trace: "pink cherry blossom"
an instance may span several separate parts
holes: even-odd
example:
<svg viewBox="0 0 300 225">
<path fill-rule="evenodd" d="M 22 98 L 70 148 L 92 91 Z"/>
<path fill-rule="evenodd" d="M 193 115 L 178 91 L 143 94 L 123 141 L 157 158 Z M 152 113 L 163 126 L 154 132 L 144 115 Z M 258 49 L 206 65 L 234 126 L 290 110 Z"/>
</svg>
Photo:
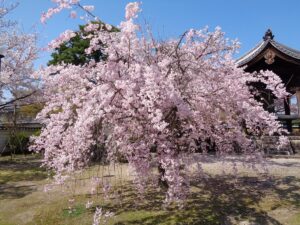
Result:
<svg viewBox="0 0 300 225">
<path fill-rule="evenodd" d="M 44 83 L 43 94 L 46 104 L 38 117 L 45 125 L 39 137 L 35 138 L 32 148 L 38 151 L 44 151 L 44 165 L 56 171 L 59 180 L 68 174 L 88 166 L 93 154 L 92 149 L 99 143 L 104 143 L 108 156 L 108 161 L 115 162 L 120 156 L 127 159 L 133 170 L 134 181 L 140 193 L 144 192 L 151 179 L 158 174 L 152 169 L 154 164 L 162 170 L 158 177 L 167 184 L 166 202 L 182 202 L 189 193 L 189 166 L 200 158 L 194 153 L 200 150 L 205 157 L 208 144 L 207 140 L 214 144 L 216 155 L 222 157 L 238 153 L 244 153 L 245 162 L 253 159 L 254 165 L 261 157 L 262 151 L 253 139 L 275 134 L 285 134 L 275 115 L 267 112 L 249 89 L 249 82 L 262 82 L 279 99 L 284 98 L 287 94 L 280 78 L 270 71 L 251 74 L 237 67 L 232 56 L 239 46 L 236 41 L 228 42 L 219 26 L 213 31 L 191 29 L 178 38 L 162 42 L 155 40 L 151 34 L 143 35 L 139 33 L 140 27 L 133 21 L 139 11 L 139 3 L 129 3 L 126 8 L 126 21 L 120 23 L 121 32 L 109 32 L 105 29 L 98 30 L 97 24 L 88 24 L 85 31 L 96 31 L 89 35 L 90 45 L 86 53 L 91 54 L 100 48 L 108 55 L 107 60 L 98 62 L 93 61 L 82 66 L 68 65 L 64 64 L 44 68 L 38 72 Z M 67 30 L 52 46 L 69 39 L 75 34 Z M 102 214 L 98 208 L 95 215 L 95 225 Z M 110 186 L 103 183 L 103 190 L 108 193 Z M 155 158 L 151 153 L 151 149 L 155 149 Z M 286 138 L 281 137 L 279 142 L 285 142 Z M 96 187 L 92 185 L 92 191 L 96 192 Z M 204 172 L 199 165 L 199 173 Z M 61 0 L 55 2 L 62 4 Z"/>
<path fill-rule="evenodd" d="M 138 6 L 141 5 L 137 2 L 131 2 L 133 3 L 128 3 L 126 7 L 126 12 L 125 16 L 126 20 L 128 20 L 136 18 L 139 11 L 140 11 L 140 7 Z"/>
<path fill-rule="evenodd" d="M 58 38 L 54 40 L 50 43 L 49 43 L 48 47 L 49 49 L 53 49 L 57 48 L 62 44 L 67 42 L 72 38 L 76 36 L 76 33 L 70 30 L 67 30 L 61 34 Z"/>
<path fill-rule="evenodd" d="M 71 11 L 70 13 L 70 17 L 74 19 L 77 18 L 77 12 L 75 11 Z"/>
<path fill-rule="evenodd" d="M 94 10 L 94 6 L 90 5 L 84 5 L 83 7 L 85 10 L 90 12 Z"/>
</svg>

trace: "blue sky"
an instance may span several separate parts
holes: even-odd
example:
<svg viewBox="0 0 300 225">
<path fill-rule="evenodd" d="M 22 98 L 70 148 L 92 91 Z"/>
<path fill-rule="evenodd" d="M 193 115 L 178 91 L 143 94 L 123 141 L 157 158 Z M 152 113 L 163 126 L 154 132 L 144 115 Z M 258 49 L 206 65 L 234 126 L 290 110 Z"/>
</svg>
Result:
<svg viewBox="0 0 300 225">
<path fill-rule="evenodd" d="M 212 29 L 217 26 L 221 26 L 227 37 L 233 39 L 238 38 L 242 44 L 239 56 L 246 52 L 256 45 L 261 39 L 267 28 L 272 28 L 276 40 L 289 46 L 300 50 L 300 0 L 294 0 L 208 0 L 142 0 L 142 12 L 139 19 L 142 22 L 146 21 L 152 28 L 155 35 L 163 39 L 176 37 L 183 33 L 186 29 L 193 28 L 200 29 L 207 25 Z M 42 12 L 47 10 L 52 5 L 51 0 L 20 0 L 20 5 L 9 17 L 18 21 L 22 26 L 24 31 L 31 32 L 34 25 L 36 30 L 39 34 L 40 42 L 40 46 L 44 46 L 66 29 L 74 29 L 83 21 L 70 19 L 67 13 L 58 14 L 45 25 L 40 24 L 39 19 Z M 101 20 L 117 26 L 124 17 L 124 6 L 131 1 L 123 0 L 81 0 L 82 4 L 95 5 L 96 8 L 94 12 Z M 49 58 L 49 54 L 43 53 L 38 61 L 37 65 L 45 64 Z"/>
</svg>

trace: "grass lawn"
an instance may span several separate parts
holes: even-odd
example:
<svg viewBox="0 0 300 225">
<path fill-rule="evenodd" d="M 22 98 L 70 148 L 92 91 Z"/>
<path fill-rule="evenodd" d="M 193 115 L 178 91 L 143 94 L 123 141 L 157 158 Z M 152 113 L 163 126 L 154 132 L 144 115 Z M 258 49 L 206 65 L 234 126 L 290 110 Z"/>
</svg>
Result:
<svg viewBox="0 0 300 225">
<path fill-rule="evenodd" d="M 192 190 L 186 204 L 182 210 L 174 206 L 165 209 L 161 206 L 165 195 L 157 188 L 149 188 L 143 200 L 139 199 L 134 188 L 130 185 L 127 165 L 109 170 L 107 168 L 95 166 L 79 175 L 77 180 L 69 182 L 69 187 L 55 186 L 52 191 L 45 193 L 43 189 L 45 184 L 49 183 L 47 172 L 40 168 L 40 159 L 36 156 L 19 156 L 11 161 L 9 157 L 0 157 L 0 225 L 40 224 L 45 225 L 92 224 L 92 219 L 96 205 L 101 206 L 104 211 L 108 210 L 116 214 L 108 223 L 119 225 L 126 224 L 194 224 L 213 225 L 222 224 L 226 225 L 233 224 L 252 224 L 266 225 L 273 224 L 300 225 L 300 159 L 272 159 L 269 166 L 270 170 L 269 176 L 259 174 L 241 168 L 237 178 L 231 177 L 229 169 L 227 175 L 222 175 L 220 162 L 213 160 L 204 164 L 204 170 L 210 175 L 205 179 L 191 182 Z M 89 191 L 90 183 L 87 178 L 98 174 L 105 175 L 106 179 L 110 179 L 114 186 L 111 200 L 105 200 L 99 188 L 98 194 L 91 196 Z M 92 208 L 86 209 L 85 205 L 88 200 L 95 202 Z M 69 202 L 72 198 L 75 202 Z"/>
</svg>

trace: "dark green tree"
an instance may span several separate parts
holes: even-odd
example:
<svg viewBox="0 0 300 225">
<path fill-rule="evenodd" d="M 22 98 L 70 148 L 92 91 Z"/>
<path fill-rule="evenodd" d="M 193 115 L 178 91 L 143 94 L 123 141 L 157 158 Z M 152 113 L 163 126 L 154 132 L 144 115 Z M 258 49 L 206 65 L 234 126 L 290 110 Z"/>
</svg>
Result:
<svg viewBox="0 0 300 225">
<path fill-rule="evenodd" d="M 87 38 L 83 38 L 91 34 L 85 31 L 84 29 L 86 25 L 80 25 L 75 37 L 71 38 L 68 42 L 62 44 L 57 48 L 54 51 L 51 55 L 52 59 L 48 63 L 48 65 L 57 65 L 62 63 L 78 65 L 82 65 L 88 62 L 93 59 L 97 62 L 102 61 L 100 60 L 105 60 L 106 56 L 101 50 L 96 51 L 89 55 L 85 53 L 85 49 L 89 48 L 90 40 Z M 96 23 L 103 27 L 102 30 L 107 29 L 104 23 L 96 21 L 91 23 Z M 113 26 L 110 32 L 117 32 L 120 30 Z M 103 43 L 99 43 L 99 45 L 103 45 Z M 99 27 L 98 32 L 101 32 Z"/>
</svg>

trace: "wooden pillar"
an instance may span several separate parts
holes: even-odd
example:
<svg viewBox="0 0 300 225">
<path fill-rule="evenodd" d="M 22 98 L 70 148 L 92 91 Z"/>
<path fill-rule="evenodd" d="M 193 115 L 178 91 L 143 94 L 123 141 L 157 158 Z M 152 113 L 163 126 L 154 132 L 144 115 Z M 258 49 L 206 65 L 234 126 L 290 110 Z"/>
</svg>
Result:
<svg viewBox="0 0 300 225">
<path fill-rule="evenodd" d="M 289 98 L 286 98 L 284 101 L 285 116 L 286 115 L 290 115 L 290 105 Z M 288 132 L 292 132 L 292 122 L 289 118 L 287 121 L 286 119 L 287 128 Z"/>
<path fill-rule="evenodd" d="M 298 111 L 298 115 L 300 118 L 300 90 L 297 90 L 295 94 L 295 95 L 297 99 L 297 105 Z"/>
<path fill-rule="evenodd" d="M 300 118 L 300 90 L 296 90 L 295 97 L 296 95 L 297 101 L 298 115 Z M 299 125 L 298 124 L 298 129 L 300 129 Z"/>
<path fill-rule="evenodd" d="M 274 101 L 274 97 L 271 91 L 268 91 L 268 98 L 267 96 L 268 100 L 268 104 L 267 108 L 270 113 L 274 113 L 275 112 Z"/>
</svg>

